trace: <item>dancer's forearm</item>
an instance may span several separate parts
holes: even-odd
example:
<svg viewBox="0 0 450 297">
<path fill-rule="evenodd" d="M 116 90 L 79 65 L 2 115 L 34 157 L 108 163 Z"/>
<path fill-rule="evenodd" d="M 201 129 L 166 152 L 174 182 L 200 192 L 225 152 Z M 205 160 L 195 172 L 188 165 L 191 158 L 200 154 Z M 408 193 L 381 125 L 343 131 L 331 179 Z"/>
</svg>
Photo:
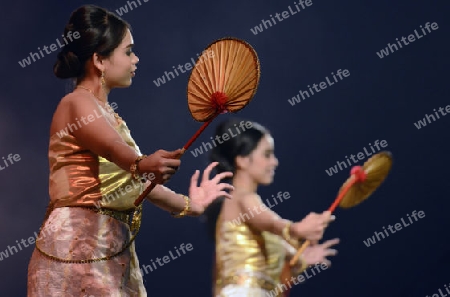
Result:
<svg viewBox="0 0 450 297">
<path fill-rule="evenodd" d="M 160 208 L 169 212 L 179 213 L 184 209 L 186 204 L 184 199 L 181 194 L 179 194 L 166 187 L 162 185 L 157 185 L 150 193 L 147 197 L 149 201 Z M 145 185 L 147 186 L 150 184 L 148 183 Z M 187 214 L 190 215 L 190 213 Z"/>
</svg>

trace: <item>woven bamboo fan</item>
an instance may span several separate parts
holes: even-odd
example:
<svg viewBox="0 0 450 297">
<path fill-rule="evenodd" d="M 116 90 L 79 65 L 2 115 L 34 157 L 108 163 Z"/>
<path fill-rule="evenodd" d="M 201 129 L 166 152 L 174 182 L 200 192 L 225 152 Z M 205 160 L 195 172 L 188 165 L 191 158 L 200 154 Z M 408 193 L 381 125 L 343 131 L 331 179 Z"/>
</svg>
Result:
<svg viewBox="0 0 450 297">
<path fill-rule="evenodd" d="M 392 166 L 392 155 L 389 151 L 384 151 L 374 155 L 365 162 L 363 166 L 354 166 L 351 170 L 351 175 L 340 189 L 337 197 L 334 202 L 328 210 L 332 213 L 338 205 L 342 208 L 348 208 L 356 206 L 368 198 L 381 184 L 387 176 Z M 290 264 L 293 267 L 297 261 L 299 257 L 304 250 L 311 242 L 306 241 L 298 250 L 295 256 L 291 259 Z"/>
<path fill-rule="evenodd" d="M 187 88 L 189 109 L 193 118 L 198 121 L 205 122 L 215 117 L 220 113 L 225 111 L 232 112 L 237 112 L 246 106 L 254 96 L 259 82 L 260 74 L 260 70 L 259 61 L 256 53 L 250 45 L 244 41 L 233 38 L 225 38 L 214 42 L 207 49 L 199 59 L 203 62 L 198 62 L 191 73 Z"/>
<path fill-rule="evenodd" d="M 196 121 L 204 123 L 194 135 L 183 147 L 183 154 L 190 146 L 213 120 L 220 114 L 228 112 L 235 113 L 244 108 L 252 99 L 256 93 L 260 77 L 260 65 L 258 57 L 253 47 L 243 40 L 231 37 L 226 37 L 215 41 L 206 48 L 196 62 L 192 70 L 188 81 L 187 90 L 188 107 L 192 117 Z M 135 202 L 135 207 L 140 204 L 157 184 L 153 182 L 139 197 Z"/>
</svg>

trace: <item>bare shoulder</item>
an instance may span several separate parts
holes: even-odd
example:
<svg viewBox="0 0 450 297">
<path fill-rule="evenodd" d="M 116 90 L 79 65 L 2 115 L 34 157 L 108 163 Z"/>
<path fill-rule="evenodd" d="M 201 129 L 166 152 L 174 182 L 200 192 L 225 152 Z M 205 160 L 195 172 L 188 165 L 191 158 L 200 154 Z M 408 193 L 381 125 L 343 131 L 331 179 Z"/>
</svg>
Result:
<svg viewBox="0 0 450 297">
<path fill-rule="evenodd" d="M 65 96 L 61 99 L 60 104 L 62 106 L 72 107 L 81 106 L 87 106 L 85 105 L 92 106 L 98 106 L 95 101 L 93 97 L 90 94 L 81 92 L 71 92 Z"/>
<path fill-rule="evenodd" d="M 240 207 L 246 209 L 251 207 L 258 206 L 262 203 L 262 200 L 260 196 L 256 193 L 244 193 L 246 194 L 235 195 L 237 196 L 232 198 L 236 198 L 236 200 Z"/>
<path fill-rule="evenodd" d="M 250 202 L 254 200 L 255 199 L 257 199 L 258 195 L 251 194 L 237 193 L 232 193 L 232 199 L 224 199 L 221 211 L 223 220 L 226 221 L 234 220 L 239 214 L 243 212 L 246 208 L 247 203 L 244 203 L 244 201 Z"/>
<path fill-rule="evenodd" d="M 72 92 L 64 96 L 60 101 L 57 106 L 53 115 L 50 132 L 52 134 L 66 127 L 69 123 L 73 121 L 72 119 L 74 116 L 73 111 L 77 109 L 83 109 L 87 108 L 91 110 L 98 108 L 98 107 L 94 100 L 87 94 L 80 93 L 76 92 Z"/>
</svg>

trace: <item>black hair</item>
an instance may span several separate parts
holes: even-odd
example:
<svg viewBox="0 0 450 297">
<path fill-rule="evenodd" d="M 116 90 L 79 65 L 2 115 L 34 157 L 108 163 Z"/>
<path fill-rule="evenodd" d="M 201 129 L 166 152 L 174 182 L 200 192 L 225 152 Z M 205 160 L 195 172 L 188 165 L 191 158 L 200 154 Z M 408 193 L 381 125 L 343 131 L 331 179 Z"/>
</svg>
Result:
<svg viewBox="0 0 450 297">
<path fill-rule="evenodd" d="M 247 156 L 253 152 L 258 145 L 261 139 L 270 132 L 266 128 L 255 122 L 233 118 L 222 122 L 216 127 L 215 135 L 222 136 L 226 134 L 231 137 L 227 140 L 222 140 L 222 143 L 218 144 L 212 148 L 209 158 L 211 162 L 220 162 L 215 168 L 218 173 L 229 171 L 235 173 L 236 169 L 235 159 L 239 156 Z M 206 221 L 209 237 L 215 242 L 215 235 L 216 223 L 223 203 L 224 197 L 220 197 L 211 203 L 206 209 L 204 213 L 204 217 Z M 226 181 L 231 183 L 231 179 Z"/>
<path fill-rule="evenodd" d="M 53 69 L 55 76 L 62 79 L 71 78 L 82 79 L 85 74 L 85 65 L 95 52 L 102 57 L 108 57 L 119 46 L 126 34 L 128 28 L 131 30 L 131 26 L 125 21 L 111 12 L 98 6 L 92 5 L 84 5 L 73 11 L 67 24 L 65 27 L 63 36 L 68 36 L 69 31 L 72 35 L 77 35 L 69 41 L 58 54 L 56 63 L 54 65 Z"/>
</svg>

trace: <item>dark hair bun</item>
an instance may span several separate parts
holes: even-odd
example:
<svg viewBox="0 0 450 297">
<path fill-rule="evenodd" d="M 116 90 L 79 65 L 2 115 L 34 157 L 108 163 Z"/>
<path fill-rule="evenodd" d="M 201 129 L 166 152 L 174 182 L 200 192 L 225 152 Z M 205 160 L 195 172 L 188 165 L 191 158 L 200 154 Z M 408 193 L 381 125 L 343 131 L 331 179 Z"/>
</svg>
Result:
<svg viewBox="0 0 450 297">
<path fill-rule="evenodd" d="M 81 72 L 81 64 L 77 56 L 73 52 L 69 51 L 69 52 L 62 51 L 58 53 L 57 60 L 55 64 L 53 69 L 54 73 L 57 77 L 62 79 L 71 78 L 75 78 L 79 76 Z"/>
<path fill-rule="evenodd" d="M 216 169 L 218 173 L 226 172 L 228 171 L 233 172 L 235 171 L 234 164 L 231 164 L 229 160 L 226 159 L 223 155 L 220 150 L 220 148 L 216 149 L 213 149 L 211 152 L 209 157 L 211 162 L 219 162 L 219 164 L 214 168 Z"/>
<path fill-rule="evenodd" d="M 80 80 L 85 77 L 85 66 L 88 60 L 96 53 L 102 57 L 109 57 L 120 44 L 127 33 L 127 29 L 131 29 L 128 23 L 113 13 L 105 9 L 95 5 L 84 5 L 73 11 L 68 22 L 65 27 L 63 36 L 68 36 L 69 32 L 73 34 L 69 37 L 69 41 L 58 55 L 55 63 L 53 69 L 55 76 L 62 79 L 73 78 Z M 77 38 L 74 34 L 77 33 Z"/>
</svg>

